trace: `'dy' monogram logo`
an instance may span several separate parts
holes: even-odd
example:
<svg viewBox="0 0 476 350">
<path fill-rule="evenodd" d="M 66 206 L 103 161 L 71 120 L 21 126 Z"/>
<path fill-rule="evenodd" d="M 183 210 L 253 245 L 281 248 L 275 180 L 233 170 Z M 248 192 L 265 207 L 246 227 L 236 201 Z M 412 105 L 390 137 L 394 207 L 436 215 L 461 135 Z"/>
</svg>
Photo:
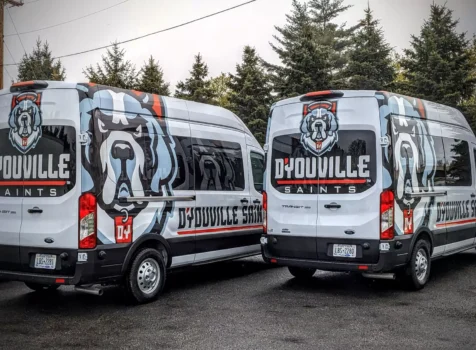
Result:
<svg viewBox="0 0 476 350">
<path fill-rule="evenodd" d="M 42 131 L 41 127 L 42 123 L 42 114 L 40 109 L 41 103 L 41 93 L 26 92 L 15 96 L 13 96 L 11 110 L 9 117 L 9 124 L 10 130 L 9 135 L 9 139 L 13 146 L 19 151 L 24 154 L 35 148 L 42 135 Z"/>
<path fill-rule="evenodd" d="M 303 112 L 303 117 L 300 128 L 301 132 L 301 142 L 305 149 L 317 156 L 319 156 L 331 150 L 338 140 L 338 120 L 336 114 L 337 102 L 321 101 L 307 105 L 304 105 Z"/>
</svg>

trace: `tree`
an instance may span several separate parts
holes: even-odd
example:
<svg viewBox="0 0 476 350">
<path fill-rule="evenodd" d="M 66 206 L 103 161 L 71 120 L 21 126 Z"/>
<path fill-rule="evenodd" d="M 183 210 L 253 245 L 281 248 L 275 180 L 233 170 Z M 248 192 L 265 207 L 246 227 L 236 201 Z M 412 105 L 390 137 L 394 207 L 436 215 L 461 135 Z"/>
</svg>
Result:
<svg viewBox="0 0 476 350">
<path fill-rule="evenodd" d="M 132 89 L 136 88 L 138 75 L 135 66 L 129 61 L 125 61 L 125 50 L 120 48 L 118 43 L 113 43 L 112 48 L 107 50 L 106 56 L 102 56 L 102 67 L 98 62 L 96 69 L 91 65 L 84 70 L 83 72 L 90 82 L 105 85 L 126 89 Z"/>
<path fill-rule="evenodd" d="M 159 65 L 159 62 L 155 60 L 151 55 L 147 63 L 145 63 L 141 69 L 140 73 L 141 73 L 137 87 L 138 90 L 145 92 L 166 96 L 170 96 L 169 83 L 164 82 L 164 74 L 162 69 Z"/>
<path fill-rule="evenodd" d="M 316 32 L 314 27 L 306 4 L 300 4 L 297 0 L 293 0 L 292 5 L 293 8 L 291 14 L 286 14 L 286 24 L 282 27 L 275 27 L 279 34 L 273 36 L 278 44 L 270 43 L 271 47 L 278 55 L 281 61 L 281 65 L 266 64 L 272 74 L 272 78 L 273 86 L 278 98 L 283 98 L 295 96 L 311 91 L 328 88 L 330 79 L 328 72 L 327 59 L 316 43 Z"/>
<path fill-rule="evenodd" d="M 365 18 L 360 21 L 360 28 L 353 38 L 354 44 L 349 53 L 349 62 L 343 72 L 346 80 L 346 87 L 351 89 L 374 90 L 381 90 L 391 84 L 395 77 L 395 69 L 393 65 L 391 54 L 392 50 L 388 43 L 385 42 L 384 35 L 382 29 L 378 27 L 379 21 L 374 19 L 370 7 L 365 10 Z"/>
<path fill-rule="evenodd" d="M 31 54 L 25 54 L 19 64 L 18 69 L 18 77 L 19 81 L 40 80 L 45 80 L 64 81 L 66 77 L 65 71 L 60 60 L 56 60 L 52 58 L 52 52 L 51 52 L 47 41 L 43 44 L 39 37 Z"/>
<path fill-rule="evenodd" d="M 200 53 L 195 56 L 195 61 L 190 72 L 190 77 L 183 81 L 178 82 L 175 94 L 175 97 L 198 102 L 212 104 L 214 99 L 213 92 L 210 87 L 210 81 L 207 80 L 208 74 L 208 67 L 205 62 L 204 62 Z"/>
<path fill-rule="evenodd" d="M 230 101 L 232 110 L 240 117 L 261 144 L 265 142 L 265 137 L 269 110 L 271 103 L 271 88 L 268 75 L 261 63 L 261 61 L 257 54 L 255 49 L 246 45 L 243 51 L 242 63 L 236 65 L 236 75 L 231 75 L 231 80 L 230 87 L 232 91 Z"/>
<path fill-rule="evenodd" d="M 231 77 L 225 73 L 221 73 L 219 76 L 215 77 L 210 80 L 210 88 L 214 97 L 213 98 L 213 103 L 224 108 L 230 109 L 230 99 L 231 91 L 230 87 L 231 81 Z"/>
<path fill-rule="evenodd" d="M 474 131 L 476 131 L 476 85 L 473 88 L 473 93 L 471 97 L 465 100 L 461 103 L 460 108 Z M 472 44 L 468 51 L 470 55 L 470 64 L 472 68 L 471 71 L 471 80 L 476 81 L 476 36 L 474 36 Z"/>
<path fill-rule="evenodd" d="M 309 3 L 313 24 L 316 29 L 316 42 L 322 53 L 326 58 L 326 67 L 329 78 L 328 88 L 342 88 L 345 78 L 343 71 L 347 64 L 349 59 L 349 51 L 353 45 L 353 36 L 356 30 L 359 28 L 360 24 L 346 28 L 346 23 L 339 25 L 333 22 L 337 17 L 353 6 L 351 5 L 343 5 L 344 0 L 311 0 Z"/>
<path fill-rule="evenodd" d="M 457 33 L 456 28 L 458 21 L 453 19 L 453 12 L 445 6 L 432 4 L 430 16 L 424 23 L 419 37 L 412 35 L 411 48 L 405 51 L 405 56 L 401 62 L 407 83 L 399 87 L 401 92 L 418 97 L 455 107 L 465 100 L 470 98 L 474 90 L 474 77 L 471 77 L 471 55 L 465 33 Z"/>
</svg>

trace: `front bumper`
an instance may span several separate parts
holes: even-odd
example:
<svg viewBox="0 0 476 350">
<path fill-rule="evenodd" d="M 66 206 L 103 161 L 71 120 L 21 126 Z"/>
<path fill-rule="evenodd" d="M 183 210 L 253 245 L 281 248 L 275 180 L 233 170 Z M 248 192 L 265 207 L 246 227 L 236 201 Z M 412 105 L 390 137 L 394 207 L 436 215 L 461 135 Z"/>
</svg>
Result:
<svg viewBox="0 0 476 350">
<path fill-rule="evenodd" d="M 308 238 L 274 235 L 263 235 L 261 241 L 263 259 L 267 262 L 283 266 L 289 266 L 311 268 L 328 271 L 359 272 L 370 272 L 374 273 L 385 272 L 391 272 L 402 266 L 406 265 L 409 257 L 408 253 L 410 249 L 410 241 L 409 237 L 398 237 L 394 240 L 390 241 L 382 241 L 382 243 L 388 243 L 388 250 L 375 249 L 375 247 L 380 247 L 380 241 L 366 242 L 372 247 L 365 251 L 360 248 L 364 243 L 360 240 L 348 240 L 325 238 Z M 340 258 L 336 259 L 330 256 L 328 247 L 333 244 L 356 244 L 358 247 L 357 251 L 363 252 L 356 259 L 348 258 Z"/>
</svg>

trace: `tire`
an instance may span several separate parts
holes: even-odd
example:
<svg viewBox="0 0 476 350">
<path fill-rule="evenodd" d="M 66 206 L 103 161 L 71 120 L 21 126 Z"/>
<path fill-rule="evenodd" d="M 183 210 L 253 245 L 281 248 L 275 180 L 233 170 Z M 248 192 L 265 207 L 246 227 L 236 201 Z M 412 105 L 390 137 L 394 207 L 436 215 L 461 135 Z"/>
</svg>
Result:
<svg viewBox="0 0 476 350">
<path fill-rule="evenodd" d="M 156 300 L 164 288 L 166 277 L 166 271 L 164 259 L 161 253 L 155 249 L 151 248 L 145 248 L 136 253 L 125 276 L 125 288 L 128 299 L 135 304 L 142 304 Z"/>
<path fill-rule="evenodd" d="M 57 290 L 60 286 L 58 285 L 46 285 L 35 283 L 25 282 L 25 285 L 30 289 L 36 292 L 52 292 Z"/>
<path fill-rule="evenodd" d="M 421 239 L 416 242 L 411 255 L 410 261 L 408 265 L 403 272 L 401 276 L 406 287 L 411 290 L 420 290 L 425 287 L 429 279 L 431 270 L 431 265 L 430 250 L 431 252 L 430 243 L 425 239 Z"/>
<path fill-rule="evenodd" d="M 289 266 L 288 269 L 289 271 L 295 278 L 300 279 L 309 279 L 313 276 L 316 271 L 316 269 L 309 268 L 305 268 L 295 267 Z"/>
</svg>

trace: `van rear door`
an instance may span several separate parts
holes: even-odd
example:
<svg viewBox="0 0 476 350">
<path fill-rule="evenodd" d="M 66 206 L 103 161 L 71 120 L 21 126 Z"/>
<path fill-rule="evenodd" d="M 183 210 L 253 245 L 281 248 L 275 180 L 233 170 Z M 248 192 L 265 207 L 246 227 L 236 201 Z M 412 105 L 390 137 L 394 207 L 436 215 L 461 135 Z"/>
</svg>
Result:
<svg viewBox="0 0 476 350">
<path fill-rule="evenodd" d="M 11 95 L 12 113 L 24 113 L 32 118 L 32 132 L 30 137 L 20 138 L 24 145 L 20 145 L 15 134 L 16 156 L 23 159 L 23 192 L 22 221 L 20 233 L 20 255 L 24 270 L 35 272 L 52 270 L 51 273 L 58 273 L 62 266 L 58 256 L 65 251 L 71 255 L 78 247 L 78 200 L 81 194 L 79 140 L 76 134 L 80 131 L 79 118 L 79 101 L 77 89 L 46 89 L 33 92 L 28 92 Z M 70 271 L 62 270 L 60 274 L 74 274 L 74 264 L 68 264 Z M 72 256 L 72 261 L 77 258 Z M 51 257 L 56 254 L 56 258 Z"/>
<path fill-rule="evenodd" d="M 327 142 L 328 148 L 324 149 L 327 140 L 323 142 L 318 158 L 319 175 L 317 189 L 318 212 L 317 221 L 317 252 L 319 260 L 336 259 L 346 259 L 353 258 L 357 261 L 369 263 L 377 261 L 379 255 L 380 195 L 382 188 L 382 166 L 377 166 L 382 158 L 381 149 L 376 143 L 380 138 L 380 121 L 377 100 L 371 96 L 366 98 L 344 98 L 338 99 L 330 104 L 320 102 L 312 103 L 307 108 L 320 108 L 319 114 L 336 119 L 336 125 L 331 129 L 332 135 L 327 134 L 327 138 L 334 137 L 333 142 Z M 364 252 L 363 244 L 370 244 Z"/>
<path fill-rule="evenodd" d="M 18 168 L 13 166 L 13 161 L 17 167 L 16 151 L 13 147 L 9 139 L 10 128 L 9 124 L 9 120 L 11 101 L 11 95 L 0 95 L 0 223 L 0 270 L 21 270 L 19 250 L 19 238 L 21 225 L 22 211 L 22 203 L 23 181 L 16 171 Z M 15 174 L 11 173 L 15 170 Z"/>
</svg>

